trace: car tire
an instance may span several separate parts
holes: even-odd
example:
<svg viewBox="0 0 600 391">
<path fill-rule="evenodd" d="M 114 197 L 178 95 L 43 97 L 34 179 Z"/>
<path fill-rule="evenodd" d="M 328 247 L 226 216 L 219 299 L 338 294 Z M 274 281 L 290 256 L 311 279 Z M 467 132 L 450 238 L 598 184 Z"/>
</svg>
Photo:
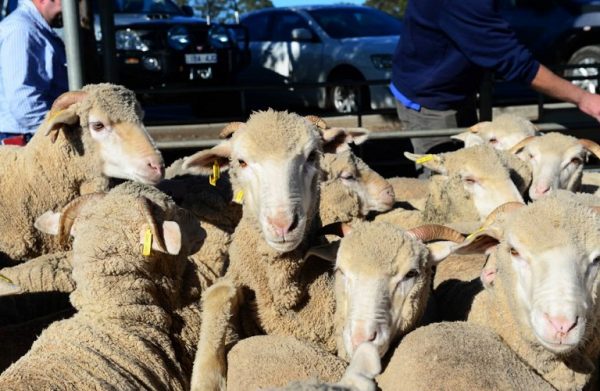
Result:
<svg viewBox="0 0 600 391">
<path fill-rule="evenodd" d="M 592 64 L 600 64 L 600 46 L 591 45 L 589 46 L 584 46 L 573 53 L 568 62 L 569 65 L 582 65 L 579 67 L 566 69 L 564 72 L 564 77 L 580 77 L 584 76 L 590 78 L 583 80 L 574 80 L 571 82 L 589 92 L 594 93 L 598 92 L 599 80 L 598 82 L 599 72 L 598 68 L 585 67 Z"/>
<path fill-rule="evenodd" d="M 328 81 L 340 83 L 327 88 L 327 108 L 332 111 L 339 114 L 347 114 L 359 112 L 359 110 L 364 111 L 370 109 L 370 99 L 368 86 L 362 86 L 345 84 L 355 82 L 364 81 L 363 77 L 353 76 L 338 76 L 330 78 Z"/>
</svg>

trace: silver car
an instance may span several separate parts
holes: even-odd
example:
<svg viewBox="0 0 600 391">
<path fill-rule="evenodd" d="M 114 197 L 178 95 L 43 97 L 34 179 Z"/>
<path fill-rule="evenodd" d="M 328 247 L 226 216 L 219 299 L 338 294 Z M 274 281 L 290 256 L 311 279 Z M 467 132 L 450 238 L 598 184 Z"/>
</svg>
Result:
<svg viewBox="0 0 600 391">
<path fill-rule="evenodd" d="M 261 106 L 292 106 L 300 104 L 304 106 L 330 109 L 340 113 L 356 112 L 360 104 L 361 109 L 392 108 L 394 102 L 386 83 L 362 88 L 355 84 L 344 85 L 343 83 L 390 79 L 392 55 L 400 37 L 402 22 L 386 13 L 370 7 L 351 5 L 335 5 L 331 6 L 305 6 L 263 9 L 242 15 L 241 22 L 248 30 L 251 55 L 251 64 L 239 74 L 239 79 L 243 84 L 258 85 L 289 85 L 287 90 L 265 90 L 255 91 L 248 100 L 252 102 L 259 101 Z M 337 82 L 341 83 L 327 88 L 304 88 L 297 83 L 316 83 L 321 82 Z"/>
</svg>

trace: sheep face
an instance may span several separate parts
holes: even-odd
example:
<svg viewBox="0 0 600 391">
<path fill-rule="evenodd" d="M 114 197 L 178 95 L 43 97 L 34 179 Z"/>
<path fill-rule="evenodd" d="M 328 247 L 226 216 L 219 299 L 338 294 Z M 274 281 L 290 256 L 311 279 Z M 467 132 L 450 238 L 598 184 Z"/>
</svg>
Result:
<svg viewBox="0 0 600 391">
<path fill-rule="evenodd" d="M 547 196 L 514 212 L 499 226 L 487 229 L 488 234 L 500 241 L 494 254 L 497 267 L 496 276 L 490 275 L 485 289 L 496 289 L 499 282 L 509 301 L 509 307 L 518 323 L 524 338 L 540 344 L 550 351 L 561 354 L 577 349 L 592 333 L 600 308 L 598 297 L 600 257 L 600 216 L 591 208 L 563 198 Z"/>
<path fill-rule="evenodd" d="M 157 184 L 164 176 L 164 163 L 161 155 L 142 122 L 143 112 L 133 92 L 121 86 L 104 83 L 84 87 L 82 91 L 67 92 L 56 99 L 43 125 L 46 129 L 46 134 L 52 135 L 52 141 L 56 140 L 59 130 L 69 131 L 67 125 L 79 124 L 84 133 L 82 137 L 83 147 L 88 153 L 96 154 L 103 174 L 112 177 L 132 180 L 147 184 Z"/>
<path fill-rule="evenodd" d="M 406 232 L 390 224 L 384 223 L 365 223 L 357 225 L 340 243 L 336 259 L 336 313 L 338 327 L 343 326 L 338 341 L 339 354 L 351 357 L 358 346 L 365 342 L 372 344 L 377 348 L 381 357 L 385 354 L 392 342 L 412 328 L 422 315 L 430 286 L 431 262 L 443 259 L 448 253 L 453 242 L 439 242 L 428 247 L 418 240 L 412 231 Z"/>
<path fill-rule="evenodd" d="M 453 136 L 453 138 L 463 141 L 466 147 L 470 147 L 476 145 L 486 144 L 498 150 L 508 150 L 525 138 L 536 134 L 537 128 L 528 120 L 524 118 L 510 114 L 501 114 L 492 121 L 483 121 L 469 128 L 469 131 Z"/>
<path fill-rule="evenodd" d="M 533 179 L 529 191 L 529 196 L 533 201 L 552 190 L 563 189 L 576 191 L 580 185 L 584 163 L 587 159 L 588 152 L 576 138 L 558 133 L 550 133 L 535 138 L 524 146 L 518 156 L 529 163 L 532 169 Z"/>
<path fill-rule="evenodd" d="M 217 161 L 221 167 L 229 166 L 234 193 L 244 191 L 244 214 L 250 214 L 257 220 L 264 238 L 269 245 L 278 252 L 288 252 L 294 250 L 304 238 L 306 229 L 316 213 L 319 197 L 318 188 L 322 148 L 320 135 L 313 124 L 306 119 L 295 114 L 270 110 L 255 113 L 227 140 L 208 151 L 202 151 L 186 159 L 182 168 L 207 167 Z"/>
<path fill-rule="evenodd" d="M 360 203 L 361 213 L 364 217 L 371 211 L 383 212 L 392 208 L 394 201 L 394 195 L 392 186 L 382 177 L 359 158 L 350 151 L 346 150 L 336 154 L 326 153 L 323 160 L 323 169 L 326 175 L 325 181 L 339 181 L 358 197 Z"/>
<path fill-rule="evenodd" d="M 417 162 L 422 162 L 427 167 L 442 174 L 435 180 L 448 183 L 453 192 L 457 190 L 463 193 L 462 198 L 472 203 L 473 207 L 478 213 L 480 220 L 484 219 L 497 207 L 507 202 L 523 202 L 523 199 L 517 188 L 511 179 L 509 170 L 504 166 L 494 151 L 485 146 L 476 146 L 440 155 L 419 155 L 404 153 L 408 158 Z M 448 196 L 460 198 L 461 194 L 453 194 Z"/>
</svg>

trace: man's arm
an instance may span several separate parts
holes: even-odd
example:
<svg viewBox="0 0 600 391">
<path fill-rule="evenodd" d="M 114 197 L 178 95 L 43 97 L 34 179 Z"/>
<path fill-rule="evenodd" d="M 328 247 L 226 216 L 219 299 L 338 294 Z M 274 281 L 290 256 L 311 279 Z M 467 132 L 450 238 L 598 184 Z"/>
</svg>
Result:
<svg viewBox="0 0 600 391">
<path fill-rule="evenodd" d="M 540 65 L 539 69 L 531 83 L 531 87 L 537 91 L 563 101 L 576 104 L 580 110 L 586 114 L 591 116 L 600 122 L 600 95 L 590 93 L 584 90 L 555 74 L 543 65 Z"/>
</svg>

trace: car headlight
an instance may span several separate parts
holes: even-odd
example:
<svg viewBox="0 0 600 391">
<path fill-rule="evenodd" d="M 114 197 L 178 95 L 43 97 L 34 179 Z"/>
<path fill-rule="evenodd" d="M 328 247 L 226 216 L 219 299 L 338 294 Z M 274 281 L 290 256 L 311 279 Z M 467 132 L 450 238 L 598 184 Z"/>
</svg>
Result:
<svg viewBox="0 0 600 391">
<path fill-rule="evenodd" d="M 116 44 L 116 50 L 127 50 L 140 51 L 144 52 L 149 50 L 148 46 L 141 38 L 141 34 L 137 31 L 128 29 L 124 30 L 117 30 L 115 34 Z"/>
<path fill-rule="evenodd" d="M 375 68 L 380 69 L 388 69 L 392 67 L 392 55 L 390 54 L 377 54 L 375 55 L 371 55 L 371 60 Z"/>
<path fill-rule="evenodd" d="M 231 45 L 231 41 L 228 33 L 226 29 L 220 26 L 218 27 L 214 27 L 210 30 L 209 35 L 210 43 L 213 48 L 218 49 L 229 48 Z"/>
<path fill-rule="evenodd" d="M 171 47 L 176 50 L 183 50 L 189 46 L 192 40 L 190 34 L 188 30 L 185 26 L 175 26 L 168 31 L 167 36 L 168 42 Z"/>
</svg>

